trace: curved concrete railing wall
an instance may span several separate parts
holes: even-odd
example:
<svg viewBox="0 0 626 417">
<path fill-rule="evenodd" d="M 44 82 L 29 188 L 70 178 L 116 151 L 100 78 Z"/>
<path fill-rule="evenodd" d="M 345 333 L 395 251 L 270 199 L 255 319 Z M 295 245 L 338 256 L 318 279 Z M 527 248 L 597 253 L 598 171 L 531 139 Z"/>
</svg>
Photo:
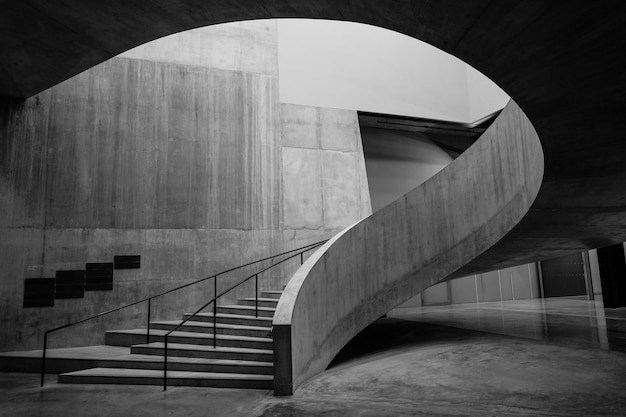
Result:
<svg viewBox="0 0 626 417">
<path fill-rule="evenodd" d="M 471 148 L 438 174 L 385 208 L 342 232 L 321 248 L 300 268 L 289 283 L 278 305 L 274 320 L 275 390 L 276 395 L 288 395 L 304 381 L 324 370 L 341 348 L 362 329 L 400 303 L 448 276 L 496 243 L 523 218 L 538 193 L 543 178 L 543 154 L 539 140 L 530 122 L 515 103 L 511 101 L 495 122 Z"/>
</svg>

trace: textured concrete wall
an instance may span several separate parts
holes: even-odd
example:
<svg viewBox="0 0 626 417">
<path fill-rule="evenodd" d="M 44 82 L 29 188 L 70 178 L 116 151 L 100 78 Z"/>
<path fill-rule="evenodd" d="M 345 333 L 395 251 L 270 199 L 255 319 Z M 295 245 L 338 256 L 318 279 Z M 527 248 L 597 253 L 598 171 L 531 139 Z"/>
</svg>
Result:
<svg viewBox="0 0 626 417">
<path fill-rule="evenodd" d="M 258 20 L 257 21 L 235 22 L 199 28 L 181 32 L 155 42 L 150 42 L 125 52 L 119 55 L 121 57 L 196 66 L 278 76 L 278 45 L 276 21 Z"/>
<path fill-rule="evenodd" d="M 543 177 L 543 153 L 537 136 L 531 124 L 515 103 L 511 102 L 494 123 L 472 147 L 436 175 L 395 202 L 339 234 L 312 255 L 289 283 L 279 303 L 274 321 L 275 389 L 276 394 L 289 394 L 305 380 L 324 370 L 340 349 L 363 328 L 399 304 L 448 276 L 470 260 L 490 247 L 519 222 L 526 213 L 537 194 Z"/>
<path fill-rule="evenodd" d="M 304 178 L 293 173 L 304 160 L 299 151 L 300 132 L 289 131 L 290 111 L 278 102 L 275 29 L 271 22 L 252 22 L 199 30 L 160 41 L 162 47 L 148 45 L 98 66 L 24 102 L 6 101 L 0 102 L 0 327 L 0 350 L 38 349 L 43 331 L 247 262 L 326 238 L 369 213 L 367 183 L 355 181 L 366 177 L 354 112 L 314 109 L 304 110 L 327 115 L 318 125 L 320 143 L 309 150 L 315 154 L 318 172 L 305 172 Z M 142 255 L 142 269 L 115 272 L 113 292 L 88 292 L 84 299 L 56 300 L 54 308 L 22 308 L 24 278 L 51 277 L 60 269 L 84 269 L 85 262 L 111 262 L 114 255 Z M 144 325 L 146 306 L 140 306 L 53 336 L 51 346 L 101 343 L 104 329 Z M 213 295 L 211 282 L 157 300 L 152 306 L 154 318 L 176 318 Z M 311 227 L 293 220 L 292 198 L 306 181 L 324 183 L 304 209 L 323 221 Z M 299 262 L 261 277 L 261 287 L 279 288 Z M 221 289 L 253 272 L 249 269 L 219 279 Z M 249 296 L 252 288 L 244 288 L 239 292 Z M 338 211 L 335 201 L 342 201 L 344 209 Z M 213 55 L 208 52 L 218 45 L 223 45 Z M 231 301 L 239 294 L 233 293 L 223 301 Z"/>
</svg>

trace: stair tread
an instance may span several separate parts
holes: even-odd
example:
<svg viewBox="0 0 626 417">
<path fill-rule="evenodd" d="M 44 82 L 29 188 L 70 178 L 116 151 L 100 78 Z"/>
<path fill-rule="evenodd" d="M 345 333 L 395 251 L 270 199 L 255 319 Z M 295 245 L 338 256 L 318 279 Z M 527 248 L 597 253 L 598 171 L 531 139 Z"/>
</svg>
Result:
<svg viewBox="0 0 626 417">
<path fill-rule="evenodd" d="M 223 323 L 217 323 L 217 328 L 232 329 L 243 330 L 247 330 L 270 331 L 272 327 L 233 324 Z M 211 329 L 213 328 L 213 322 L 207 322 L 188 320 L 183 326 L 197 327 L 201 327 Z M 175 320 L 173 321 L 163 321 L 155 322 L 151 323 L 151 326 L 155 324 L 160 325 L 168 325 L 175 326 L 181 323 L 183 320 Z"/>
<path fill-rule="evenodd" d="M 231 359 L 203 358 L 195 358 L 172 356 L 174 357 L 168 357 L 168 363 L 172 363 L 206 365 L 242 366 L 249 366 L 272 367 L 274 363 L 270 362 Z M 155 355 L 133 354 L 128 354 L 124 356 L 109 359 L 109 361 L 126 362 L 154 362 L 162 364 L 163 362 L 163 357 Z M 170 344 L 168 342 L 168 349 Z"/>
<path fill-rule="evenodd" d="M 276 302 L 276 303 L 280 300 L 273 298 L 263 298 L 259 297 L 258 300 L 260 303 L 261 301 L 268 302 Z M 257 300 L 256 298 L 252 297 L 242 297 L 244 298 L 239 298 L 239 300 L 253 301 Z"/>
<path fill-rule="evenodd" d="M 216 308 L 230 308 L 246 310 L 251 310 L 253 311 L 257 308 L 254 306 L 249 306 L 236 304 L 234 305 L 220 305 Z M 275 311 L 276 309 L 272 307 L 263 307 L 259 306 L 258 309 L 264 311 Z"/>
<path fill-rule="evenodd" d="M 76 376 L 93 377 L 97 376 L 129 378 L 135 377 L 152 378 L 163 378 L 163 370 L 157 370 L 137 369 L 115 368 L 93 368 L 89 369 L 60 374 L 64 376 Z M 167 375 L 168 379 L 184 378 L 205 379 L 227 379 L 252 380 L 273 381 L 273 375 L 250 374 L 228 373 L 205 372 L 185 371 L 180 371 L 168 370 Z"/>
<path fill-rule="evenodd" d="M 216 334 L 217 339 L 228 340 L 235 340 L 255 342 L 271 342 L 272 338 L 233 335 Z M 212 334 L 208 335 L 203 333 L 179 331 L 173 331 L 169 337 L 183 337 L 201 339 L 212 338 Z M 107 331 L 107 333 L 140 335 L 147 335 L 147 329 L 129 329 L 127 330 L 117 330 Z M 164 336 L 170 330 L 152 329 L 150 331 L 150 336 Z"/>
<path fill-rule="evenodd" d="M 173 349 L 177 349 L 210 352 L 227 352 L 262 354 L 273 354 L 273 350 L 265 349 L 230 347 L 226 347 L 218 346 L 214 348 L 212 346 L 180 343 L 168 343 L 168 350 Z M 151 348 L 164 349 L 164 342 L 153 342 L 148 344 L 141 344 L 135 345 L 132 347 L 142 348 L 147 347 Z"/>
<path fill-rule="evenodd" d="M 252 316 L 240 315 L 228 313 L 220 313 L 218 312 L 216 316 L 217 319 L 221 318 L 233 318 L 249 320 L 257 320 L 266 321 L 270 323 L 273 321 L 273 317 L 262 317 L 264 316 L 256 317 Z M 208 317 L 213 317 L 213 312 L 209 313 L 199 313 L 195 316 Z M 185 315 L 189 315 L 192 313 L 185 313 Z"/>
</svg>

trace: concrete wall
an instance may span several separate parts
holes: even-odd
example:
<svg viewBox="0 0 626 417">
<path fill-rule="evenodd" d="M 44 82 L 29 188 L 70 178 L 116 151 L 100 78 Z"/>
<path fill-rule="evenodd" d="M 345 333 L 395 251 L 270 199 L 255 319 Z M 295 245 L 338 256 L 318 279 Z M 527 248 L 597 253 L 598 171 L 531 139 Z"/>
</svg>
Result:
<svg viewBox="0 0 626 417">
<path fill-rule="evenodd" d="M 315 125 L 317 142 L 309 150 L 293 123 L 299 120 L 290 107 L 279 104 L 275 24 L 266 20 L 198 30 L 160 40 L 160 46 L 147 45 L 106 62 L 23 102 L 2 100 L 0 110 L 0 350 L 39 349 L 43 331 L 218 272 L 243 263 L 326 238 L 369 213 L 370 208 L 355 112 L 308 108 L 301 111 L 322 115 Z M 113 292 L 88 292 L 84 299 L 56 300 L 54 308 L 22 308 L 24 278 L 51 277 L 60 269 L 84 269 L 85 262 L 111 262 L 114 255 L 142 255 L 141 270 L 115 271 Z M 102 343 L 104 328 L 144 326 L 145 306 L 140 306 L 52 337 L 51 346 Z M 154 318 L 176 318 L 213 295 L 211 282 L 157 300 L 152 306 Z M 299 223 L 294 201 L 310 179 L 295 176 L 302 161 L 316 161 L 320 192 L 310 194 L 307 210 L 323 221 L 312 224 Z M 296 264 L 261 277 L 261 287 L 280 288 Z M 252 273 L 252 268 L 220 279 L 219 289 Z M 250 287 L 241 290 L 250 296 Z"/>
<path fill-rule="evenodd" d="M 450 275 L 466 263 L 496 243 L 522 219 L 537 195 L 543 178 L 543 155 L 539 140 L 531 124 L 515 103 L 511 102 L 478 141 L 458 158 L 436 175 L 395 202 L 339 234 L 313 254 L 294 275 L 279 302 L 274 320 L 275 393 L 284 395 L 290 393 L 304 381 L 322 371 L 345 344 L 366 326 L 399 304 Z"/>
<path fill-rule="evenodd" d="M 284 228 L 287 240 L 294 240 L 299 243 L 309 242 L 311 236 L 327 235 L 336 233 L 354 222 L 372 214 L 361 138 L 359 128 L 357 113 L 352 111 L 287 104 L 281 104 L 281 118 L 280 122 L 282 142 L 284 202 Z"/>
</svg>

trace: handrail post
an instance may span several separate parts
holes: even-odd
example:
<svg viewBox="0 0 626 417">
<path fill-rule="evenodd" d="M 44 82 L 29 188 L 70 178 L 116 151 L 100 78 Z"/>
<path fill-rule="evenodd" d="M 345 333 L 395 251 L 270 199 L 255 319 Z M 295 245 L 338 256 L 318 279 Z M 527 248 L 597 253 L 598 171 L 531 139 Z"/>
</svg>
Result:
<svg viewBox="0 0 626 417">
<path fill-rule="evenodd" d="M 168 336 L 169 335 L 165 334 L 164 341 L 164 362 L 163 369 L 164 373 L 163 378 L 163 391 L 166 391 L 167 383 L 167 372 L 168 342 Z"/>
<path fill-rule="evenodd" d="M 148 299 L 148 304 L 147 323 L 147 334 L 146 343 L 149 344 L 150 342 L 150 328 L 151 308 L 151 298 Z"/>
<path fill-rule="evenodd" d="M 217 299 L 217 281 L 218 275 L 216 275 L 214 281 L 214 292 L 213 313 L 213 347 L 215 350 L 216 346 L 216 329 Z"/>
<path fill-rule="evenodd" d="M 258 317 L 258 274 L 255 274 L 255 317 L 259 318 Z"/>
<path fill-rule="evenodd" d="M 46 358 L 47 342 L 48 333 L 47 330 L 44 334 L 44 338 L 42 355 L 41 376 L 40 386 L 42 387 L 44 386 L 45 366 L 46 362 Z"/>
<path fill-rule="evenodd" d="M 304 261 L 303 262 L 303 258 L 304 252 L 301 252 L 300 255 L 301 265 L 302 265 Z"/>
</svg>

